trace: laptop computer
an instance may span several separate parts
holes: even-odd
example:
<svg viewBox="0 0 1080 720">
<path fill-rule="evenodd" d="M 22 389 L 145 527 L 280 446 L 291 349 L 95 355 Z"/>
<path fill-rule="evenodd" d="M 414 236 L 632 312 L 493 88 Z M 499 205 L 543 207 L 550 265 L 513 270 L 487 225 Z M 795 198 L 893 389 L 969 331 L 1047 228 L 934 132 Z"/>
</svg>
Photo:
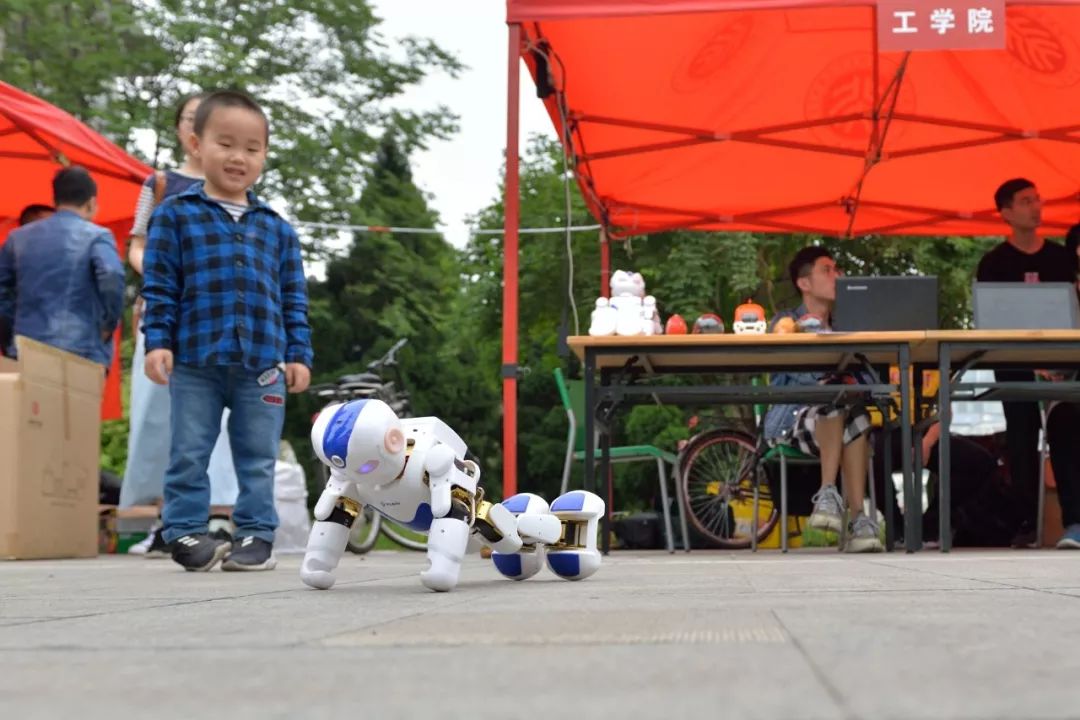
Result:
<svg viewBox="0 0 1080 720">
<path fill-rule="evenodd" d="M 835 304 L 833 309 L 832 326 L 835 331 L 881 331 L 930 330 L 938 328 L 938 280 L 936 276 L 881 276 L 877 277 L 842 277 L 837 279 Z"/>
<path fill-rule="evenodd" d="M 1080 329 L 1080 308 L 1075 284 L 1068 283 L 974 282 L 973 288 L 974 323 L 976 329 Z"/>
</svg>

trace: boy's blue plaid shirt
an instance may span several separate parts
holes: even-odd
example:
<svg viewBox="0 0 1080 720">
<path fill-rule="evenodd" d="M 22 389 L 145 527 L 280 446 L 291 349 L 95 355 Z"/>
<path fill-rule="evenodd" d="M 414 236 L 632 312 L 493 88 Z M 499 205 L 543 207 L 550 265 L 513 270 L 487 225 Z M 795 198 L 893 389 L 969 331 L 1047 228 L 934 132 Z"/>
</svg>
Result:
<svg viewBox="0 0 1080 720">
<path fill-rule="evenodd" d="M 308 300 L 298 238 L 292 227 L 272 209 L 248 191 L 249 209 L 235 222 L 225 209 L 206 195 L 201 182 L 188 189 L 162 203 L 151 218 L 144 261 L 144 281 L 146 350 L 171 349 L 176 363 L 197 366 L 241 365 L 250 370 L 262 370 L 283 362 L 312 365 L 313 355 L 307 314 Z"/>
</svg>

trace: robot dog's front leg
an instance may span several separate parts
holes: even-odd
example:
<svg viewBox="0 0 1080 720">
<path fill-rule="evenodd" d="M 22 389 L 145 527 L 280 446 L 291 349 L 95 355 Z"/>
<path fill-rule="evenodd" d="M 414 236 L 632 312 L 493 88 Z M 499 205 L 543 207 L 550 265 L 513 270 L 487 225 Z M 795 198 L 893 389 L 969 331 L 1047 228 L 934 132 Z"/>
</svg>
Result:
<svg viewBox="0 0 1080 720">
<path fill-rule="evenodd" d="M 472 493 L 460 486 L 475 486 L 475 478 L 463 471 L 449 446 L 438 444 L 430 449 L 424 461 L 424 467 L 431 492 L 431 506 L 434 519 L 428 531 L 427 546 L 428 569 L 421 573 L 421 580 L 424 586 L 432 590 L 445 592 L 454 588 L 459 580 L 461 562 L 467 550 L 473 520 L 475 516 L 476 506 Z"/>
<path fill-rule="evenodd" d="M 312 527 L 300 572 L 302 581 L 309 586 L 318 589 L 329 589 L 335 582 L 334 572 L 346 548 L 351 528 L 362 509 L 353 484 L 339 475 L 334 471 L 315 507 L 315 521 Z"/>
</svg>

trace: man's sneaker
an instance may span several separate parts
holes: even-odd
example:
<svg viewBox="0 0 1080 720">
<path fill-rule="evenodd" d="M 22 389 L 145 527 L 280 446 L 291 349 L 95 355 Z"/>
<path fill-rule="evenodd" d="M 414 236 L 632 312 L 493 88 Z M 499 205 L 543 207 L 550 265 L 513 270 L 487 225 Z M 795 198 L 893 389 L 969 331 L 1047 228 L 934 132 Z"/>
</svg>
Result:
<svg viewBox="0 0 1080 720">
<path fill-rule="evenodd" d="M 1035 547 L 1038 539 L 1036 529 L 1025 521 L 1018 529 L 1010 544 L 1013 549 L 1022 549 Z"/>
<path fill-rule="evenodd" d="M 839 533 L 843 529 L 844 507 L 843 499 L 834 485 L 825 485 L 811 498 L 814 506 L 808 521 L 809 527 L 824 530 L 828 530 Z"/>
<path fill-rule="evenodd" d="M 231 547 L 229 543 L 204 533 L 185 535 L 175 540 L 172 544 L 172 559 L 189 571 L 208 571 L 221 560 L 229 551 Z"/>
<path fill-rule="evenodd" d="M 1070 524 L 1065 530 L 1063 535 L 1056 545 L 1057 549 L 1080 549 L 1080 524 Z"/>
<path fill-rule="evenodd" d="M 882 552 L 884 548 L 880 540 L 878 524 L 876 520 L 860 512 L 849 526 L 848 537 L 844 552 L 855 553 L 871 553 Z"/>
<path fill-rule="evenodd" d="M 272 543 L 252 536 L 247 536 L 235 542 L 231 551 L 223 562 L 222 569 L 228 571 L 248 571 L 271 570 L 276 566 L 276 560 L 272 553 Z"/>
</svg>

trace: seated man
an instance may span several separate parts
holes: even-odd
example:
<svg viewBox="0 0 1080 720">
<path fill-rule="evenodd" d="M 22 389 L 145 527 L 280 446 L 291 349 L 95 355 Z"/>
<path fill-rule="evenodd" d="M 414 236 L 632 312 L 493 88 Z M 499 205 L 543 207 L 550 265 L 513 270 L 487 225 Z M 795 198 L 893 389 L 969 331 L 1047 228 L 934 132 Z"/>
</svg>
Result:
<svg viewBox="0 0 1080 720">
<path fill-rule="evenodd" d="M 22 209 L 18 218 L 18 228 L 36 221 L 50 216 L 56 211 L 51 206 L 42 204 L 31 204 Z M 0 355 L 4 354 L 5 349 L 12 345 L 13 341 L 12 332 L 12 323 L 10 318 L 0 316 Z"/>
<path fill-rule="evenodd" d="M 36 221 L 49 217 L 55 213 L 55 209 L 51 206 L 43 204 L 30 204 L 23 208 L 19 215 L 18 226 L 21 227 Z"/>
<path fill-rule="evenodd" d="M 867 437 L 871 422 L 866 410 L 861 404 L 844 407 L 832 405 L 806 406 L 785 404 L 770 406 L 764 421 L 764 435 L 772 444 L 789 443 L 805 453 L 820 458 L 821 486 L 813 499 L 814 507 L 809 520 L 810 527 L 841 532 L 849 508 L 852 514 L 845 550 L 849 552 L 878 552 L 884 550 L 878 535 L 878 521 L 863 512 L 868 466 L 869 447 Z M 789 265 L 789 277 L 803 300 L 797 309 L 780 312 L 770 323 L 770 329 L 782 318 L 800 319 L 813 318 L 825 329 L 829 326 L 839 272 L 831 255 L 825 248 L 812 246 L 800 250 Z M 823 373 L 773 373 L 770 378 L 771 385 L 814 385 L 848 380 Z M 842 468 L 844 497 L 836 490 L 837 474 Z"/>
<path fill-rule="evenodd" d="M 950 515 L 953 532 L 958 530 L 960 511 L 968 500 L 975 496 L 985 484 L 993 481 L 997 465 L 996 457 L 977 443 L 962 435 L 950 434 L 950 466 L 951 492 Z M 880 430 L 874 433 L 874 478 L 877 506 L 884 514 L 886 510 L 886 492 L 893 493 L 892 517 L 885 519 L 895 528 L 903 530 L 904 526 L 897 489 L 892 480 L 893 473 L 900 472 L 902 461 L 900 428 L 890 430 L 891 443 L 890 468 L 886 471 L 884 450 L 885 432 Z M 940 424 L 934 422 L 922 437 L 921 459 L 923 465 L 916 472 L 928 468 L 935 478 L 938 467 L 938 442 L 940 435 Z M 930 501 L 923 515 L 923 541 L 938 541 L 940 503 L 937 488 L 931 488 Z"/>
<path fill-rule="evenodd" d="M 1013 282 L 1077 282 L 1078 261 L 1076 252 L 1044 239 L 1037 233 L 1041 222 L 1041 200 L 1034 183 L 1021 177 L 1004 182 L 995 193 L 995 205 L 1012 232 L 1008 238 L 985 254 L 977 268 L 978 281 Z M 1049 414 L 1047 428 L 1051 461 L 1058 490 L 1065 532 L 1056 547 L 1064 549 L 1080 549 L 1080 446 L 1075 442 L 1080 429 L 1080 403 L 1053 403 Z M 1035 540 L 1033 529 L 1036 521 L 1039 459 L 1038 438 L 1041 422 L 1038 403 L 1030 402 L 1004 402 L 1010 475 L 1021 503 L 1017 513 L 1028 519 L 1018 531 L 1014 545 L 1026 545 Z M 994 373 L 999 381 L 1031 381 L 1035 374 L 1029 370 L 1007 370 Z"/>
</svg>

